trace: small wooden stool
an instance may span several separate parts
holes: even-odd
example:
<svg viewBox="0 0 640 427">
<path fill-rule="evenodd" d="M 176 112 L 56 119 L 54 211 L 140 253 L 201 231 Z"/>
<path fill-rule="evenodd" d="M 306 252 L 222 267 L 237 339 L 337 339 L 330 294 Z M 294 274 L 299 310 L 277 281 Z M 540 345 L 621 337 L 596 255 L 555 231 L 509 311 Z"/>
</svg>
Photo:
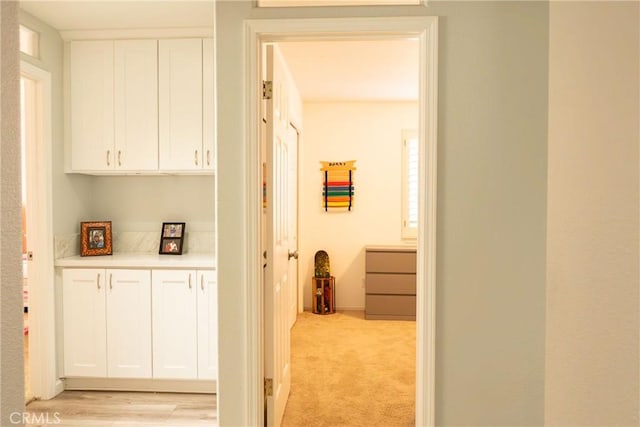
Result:
<svg viewBox="0 0 640 427">
<path fill-rule="evenodd" d="M 335 313 L 335 279 L 334 275 L 329 277 L 312 277 L 312 301 L 313 313 L 318 314 L 330 314 Z"/>
</svg>

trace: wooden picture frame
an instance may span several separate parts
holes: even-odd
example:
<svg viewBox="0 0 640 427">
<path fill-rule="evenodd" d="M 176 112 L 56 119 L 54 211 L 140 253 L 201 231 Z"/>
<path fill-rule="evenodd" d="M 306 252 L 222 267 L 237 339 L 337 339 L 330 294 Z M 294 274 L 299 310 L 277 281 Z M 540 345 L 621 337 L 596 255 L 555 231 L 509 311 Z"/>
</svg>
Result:
<svg viewBox="0 0 640 427">
<path fill-rule="evenodd" d="M 81 249 L 80 253 L 82 256 L 112 255 L 112 225 L 111 221 L 104 221 L 94 222 L 81 222 Z"/>
<path fill-rule="evenodd" d="M 176 255 L 182 255 L 186 224 L 185 222 L 163 222 L 161 232 L 159 254 Z"/>
</svg>

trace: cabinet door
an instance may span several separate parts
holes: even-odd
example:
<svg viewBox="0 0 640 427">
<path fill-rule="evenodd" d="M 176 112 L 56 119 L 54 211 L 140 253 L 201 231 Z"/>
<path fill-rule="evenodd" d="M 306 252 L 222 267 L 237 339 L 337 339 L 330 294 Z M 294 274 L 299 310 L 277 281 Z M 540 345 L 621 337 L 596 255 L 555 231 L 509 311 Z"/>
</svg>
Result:
<svg viewBox="0 0 640 427">
<path fill-rule="evenodd" d="M 108 269 L 106 273 L 107 313 L 107 376 L 121 378 L 150 378 L 152 374 L 151 343 L 151 270 L 130 270 Z"/>
<path fill-rule="evenodd" d="M 71 121 L 71 170 L 76 171 L 97 171 L 113 169 L 114 163 L 114 41 L 76 41 L 70 43 L 70 77 L 71 97 L 70 101 Z"/>
<path fill-rule="evenodd" d="M 215 130 L 214 126 L 215 120 L 214 97 L 214 46 L 213 39 L 203 39 L 203 132 L 203 160 L 202 165 L 205 170 L 214 170 L 214 150 Z"/>
<path fill-rule="evenodd" d="M 202 39 L 172 39 L 159 41 L 159 124 L 160 170 L 193 170 L 202 168 Z"/>
<path fill-rule="evenodd" d="M 198 327 L 198 379 L 217 379 L 218 349 L 218 328 L 217 315 L 218 311 L 217 302 L 217 283 L 215 271 L 197 271 L 198 278 L 197 282 L 198 288 L 197 305 Z"/>
<path fill-rule="evenodd" d="M 157 40 L 123 40 L 115 42 L 114 51 L 114 59 L 115 81 L 114 86 L 115 102 L 115 148 L 114 161 L 116 170 L 131 171 L 142 171 L 157 170 L 158 166 L 158 90 L 157 83 L 158 79 Z"/>
<path fill-rule="evenodd" d="M 152 270 L 152 277 L 153 378 L 197 379 L 197 358 L 196 275 L 195 271 L 183 270 Z"/>
<path fill-rule="evenodd" d="M 107 354 L 106 341 L 106 324 L 105 271 L 101 269 L 63 269 L 63 340 L 64 376 L 79 376 L 102 377 L 106 376 L 106 358 Z"/>
</svg>

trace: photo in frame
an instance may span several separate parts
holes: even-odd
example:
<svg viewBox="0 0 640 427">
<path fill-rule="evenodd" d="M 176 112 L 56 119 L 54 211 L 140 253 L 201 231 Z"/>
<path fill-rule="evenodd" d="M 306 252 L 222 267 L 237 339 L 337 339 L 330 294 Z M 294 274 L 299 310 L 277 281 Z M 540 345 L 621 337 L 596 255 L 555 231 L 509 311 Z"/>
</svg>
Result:
<svg viewBox="0 0 640 427">
<path fill-rule="evenodd" d="M 111 221 L 102 221 L 98 222 L 95 221 L 91 222 L 81 222 L 81 248 L 80 255 L 84 256 L 112 255 L 112 225 Z"/>
<path fill-rule="evenodd" d="M 159 254 L 181 255 L 183 251 L 183 245 L 186 226 L 186 222 L 164 222 L 162 226 L 160 242 Z"/>
</svg>

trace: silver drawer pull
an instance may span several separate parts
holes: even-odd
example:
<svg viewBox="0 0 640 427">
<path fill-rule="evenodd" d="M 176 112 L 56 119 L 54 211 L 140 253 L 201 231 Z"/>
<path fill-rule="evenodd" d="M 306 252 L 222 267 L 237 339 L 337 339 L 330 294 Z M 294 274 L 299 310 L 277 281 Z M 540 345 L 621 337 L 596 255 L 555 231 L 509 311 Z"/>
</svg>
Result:
<svg viewBox="0 0 640 427">
<path fill-rule="evenodd" d="M 106 160 L 107 166 L 110 166 L 110 150 L 107 150 L 106 156 Z"/>
<path fill-rule="evenodd" d="M 112 283 L 112 276 L 114 275 L 110 274 L 109 281 L 109 287 L 112 291 L 113 288 Z"/>
<path fill-rule="evenodd" d="M 118 150 L 118 166 L 119 166 L 123 165 L 121 163 L 121 150 Z"/>
<path fill-rule="evenodd" d="M 97 285 L 97 289 L 100 289 L 100 273 L 97 274 L 97 279 L 96 281 Z"/>
<path fill-rule="evenodd" d="M 191 274 L 189 274 L 188 285 L 189 285 L 189 289 L 193 288 L 192 287 L 192 285 L 191 278 L 192 280 Z"/>
<path fill-rule="evenodd" d="M 205 291 L 203 290 L 205 289 L 204 287 L 204 276 L 201 276 L 201 290 Z"/>
<path fill-rule="evenodd" d="M 207 166 L 210 166 L 211 164 L 210 154 L 210 150 L 207 150 L 206 155 Z"/>
<path fill-rule="evenodd" d="M 195 150 L 194 160 L 195 162 L 196 167 L 198 164 L 198 150 Z"/>
</svg>

